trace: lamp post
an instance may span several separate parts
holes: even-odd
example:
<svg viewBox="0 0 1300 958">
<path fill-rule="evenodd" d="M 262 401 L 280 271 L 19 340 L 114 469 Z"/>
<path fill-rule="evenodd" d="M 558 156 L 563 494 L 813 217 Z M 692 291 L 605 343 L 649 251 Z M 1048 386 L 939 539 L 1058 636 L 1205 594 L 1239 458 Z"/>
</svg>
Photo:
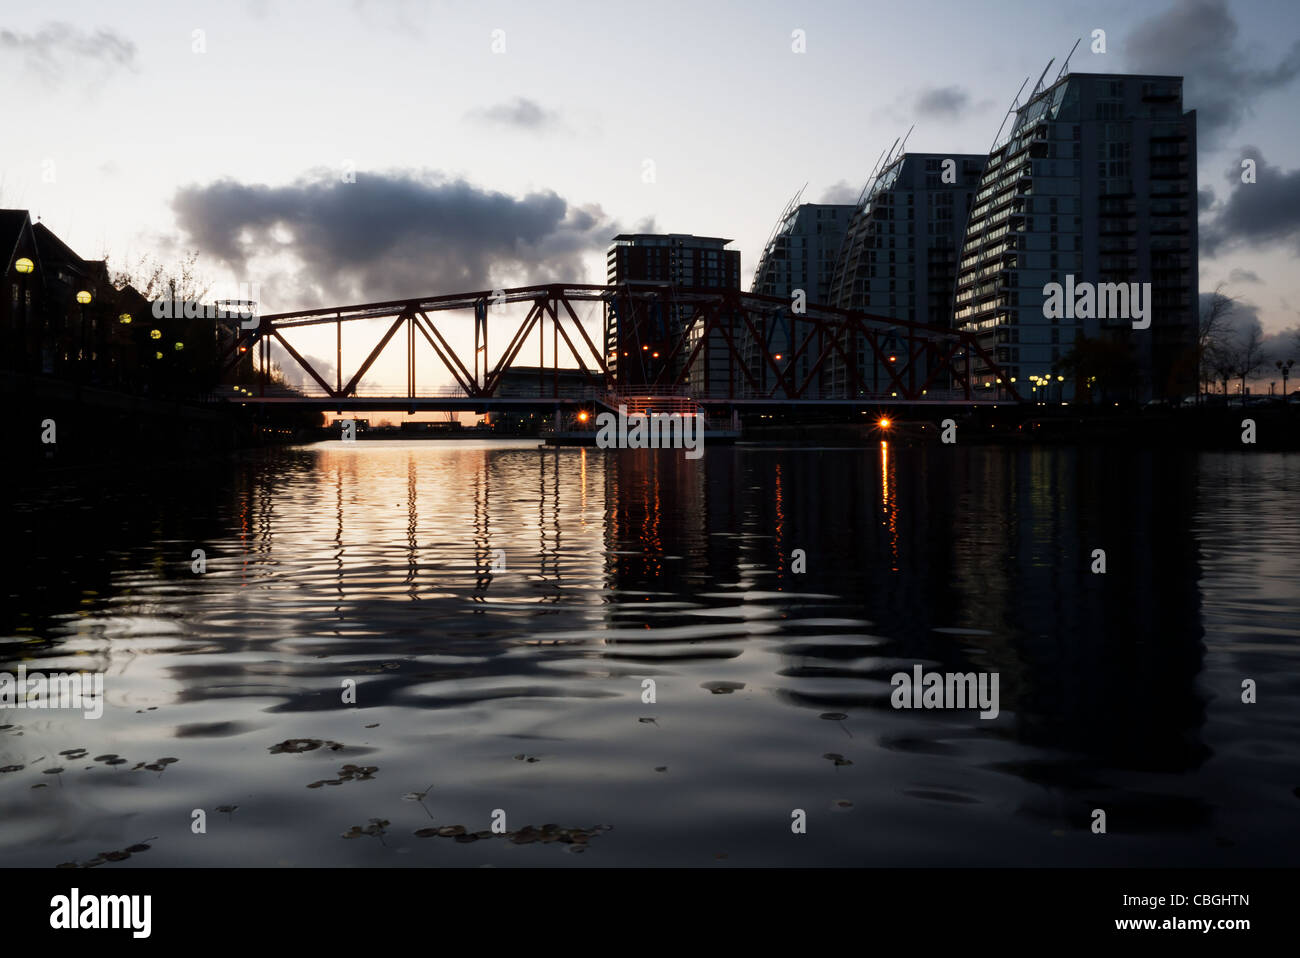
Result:
<svg viewBox="0 0 1300 958">
<path fill-rule="evenodd" d="M 22 320 L 19 331 L 19 347 L 17 361 L 18 368 L 24 368 L 27 363 L 27 333 L 29 322 L 29 310 L 26 287 L 27 276 L 34 271 L 34 263 L 30 258 L 22 257 L 15 261 L 15 268 L 21 277 L 21 294 L 23 302 Z"/>
<path fill-rule="evenodd" d="M 1284 362 L 1279 360 L 1274 364 L 1281 372 L 1283 384 L 1282 393 L 1283 401 L 1286 401 L 1288 397 L 1287 384 L 1290 370 L 1296 360 L 1290 359 Z"/>
<path fill-rule="evenodd" d="M 92 301 L 92 295 L 89 291 L 83 290 L 76 293 L 76 300 L 80 306 L 80 344 L 78 352 L 78 363 L 84 362 L 86 355 L 86 318 L 85 307 Z M 88 378 L 88 370 L 81 366 L 82 375 Z"/>
</svg>

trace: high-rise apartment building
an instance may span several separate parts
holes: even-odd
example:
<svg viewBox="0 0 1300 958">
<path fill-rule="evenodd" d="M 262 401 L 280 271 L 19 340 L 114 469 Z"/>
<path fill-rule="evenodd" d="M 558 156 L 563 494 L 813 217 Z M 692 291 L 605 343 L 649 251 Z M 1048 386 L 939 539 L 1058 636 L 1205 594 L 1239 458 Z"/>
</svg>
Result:
<svg viewBox="0 0 1300 958">
<path fill-rule="evenodd" d="M 1100 355 L 1120 358 L 1096 369 L 1101 380 L 1088 393 L 1138 400 L 1194 390 L 1198 263 L 1196 139 L 1196 112 L 1183 112 L 1181 77 L 1075 73 L 1061 77 L 1019 107 L 1009 135 L 990 154 L 967 225 L 955 300 L 957 325 L 974 333 L 1023 398 L 1071 399 L 1074 383 L 1058 381 L 1063 361 L 1079 342 L 1101 346 Z M 973 356 L 972 372 L 981 389 L 997 392 L 995 371 Z M 1053 385 L 1038 393 L 1048 376 Z"/>
<path fill-rule="evenodd" d="M 804 304 L 830 305 L 831 285 L 837 259 L 855 206 L 851 204 L 799 204 L 797 196 L 787 207 L 764 249 L 755 272 L 751 292 L 780 298 L 792 305 L 797 291 L 802 291 Z M 793 358 L 808 331 L 797 329 L 798 321 L 787 309 L 773 309 L 771 315 L 755 319 L 758 339 L 746 329 L 742 330 L 742 351 L 748 369 L 758 370 L 765 386 L 769 372 L 762 357 L 765 348 L 786 375 L 802 385 L 817 359 L 814 349 L 805 350 L 797 359 Z"/>
<path fill-rule="evenodd" d="M 831 282 L 830 305 L 918 323 L 950 326 L 958 257 L 970 205 L 987 158 L 982 155 L 950 153 L 904 153 L 889 161 L 867 186 L 850 222 Z M 845 351 L 856 360 L 860 383 L 858 395 L 888 395 L 891 379 L 864 344 L 851 336 Z M 852 376 L 838 352 L 830 354 L 824 386 L 832 396 L 853 396 Z M 906 337 L 901 333 L 885 339 L 885 350 L 904 350 Z"/>
<path fill-rule="evenodd" d="M 607 253 L 607 285 L 658 284 L 690 288 L 740 288 L 740 252 L 725 248 L 732 240 L 686 234 L 621 234 L 615 237 Z M 617 382 L 626 386 L 677 377 L 681 370 L 663 368 L 693 311 L 686 306 L 660 303 L 629 306 L 625 303 L 607 306 L 605 321 L 606 357 Z M 724 382 L 726 375 L 726 342 L 720 335 L 714 334 L 690 371 L 688 381 L 695 387 L 703 380 L 707 364 L 716 367 Z M 675 362 L 683 362 L 690 351 L 689 347 L 677 355 Z M 619 315 L 620 308 L 632 315 Z M 700 335 L 697 327 L 691 335 Z"/>
</svg>

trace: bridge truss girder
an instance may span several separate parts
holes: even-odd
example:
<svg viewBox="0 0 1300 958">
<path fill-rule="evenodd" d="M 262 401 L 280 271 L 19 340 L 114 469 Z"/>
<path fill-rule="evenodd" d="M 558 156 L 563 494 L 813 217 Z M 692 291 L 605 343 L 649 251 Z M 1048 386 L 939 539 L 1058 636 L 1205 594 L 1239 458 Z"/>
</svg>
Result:
<svg viewBox="0 0 1300 958">
<path fill-rule="evenodd" d="M 814 304 L 796 313 L 788 300 L 733 290 L 686 288 L 655 284 L 621 285 L 553 284 L 264 315 L 255 327 L 241 330 L 219 361 L 223 374 L 235 365 L 244 349 L 261 349 L 263 386 L 269 366 L 269 346 L 274 341 L 334 400 L 353 398 L 361 381 L 398 332 L 406 326 L 408 394 L 415 397 L 415 334 L 423 336 L 467 398 L 492 398 L 535 330 L 544 356 L 548 320 L 552 340 L 549 396 L 559 397 L 559 371 L 575 368 L 559 365 L 561 340 L 589 385 L 604 392 L 650 387 L 706 393 L 710 398 L 808 399 L 834 356 L 839 359 L 853 397 L 881 393 L 878 382 L 868 389 L 855 358 L 861 343 L 872 368 L 886 372 L 886 391 L 913 402 L 943 382 L 945 371 L 967 400 L 978 400 L 970 375 L 971 361 L 977 356 L 996 377 L 1002 370 L 972 333 Z M 634 383 L 620 379 L 580 319 L 574 303 L 601 303 L 605 324 L 614 315 L 635 327 L 651 314 L 689 317 L 671 336 L 671 346 L 654 376 Z M 332 324 L 337 328 L 336 382 L 332 384 L 286 339 L 288 329 Z M 342 324 L 372 319 L 391 319 L 385 332 L 350 378 L 343 380 Z M 487 350 L 492 308 L 527 302 L 529 308 L 494 363 Z M 468 364 L 460 357 L 434 317 L 442 313 L 471 313 L 474 325 L 473 356 Z M 777 317 L 790 329 L 790 353 L 777 358 L 766 339 L 767 321 Z M 724 397 L 709 378 L 721 347 L 728 378 Z M 548 397 L 545 362 L 539 361 L 538 399 Z M 1003 393 L 1020 402 L 1013 383 L 1001 375 Z M 705 383 L 690 382 L 691 370 L 702 367 Z M 799 359 L 811 359 L 802 378 L 798 377 Z M 901 340 L 906 348 L 890 350 L 885 342 Z M 639 342 L 641 329 L 626 330 Z M 745 346 L 757 361 L 745 359 Z"/>
</svg>

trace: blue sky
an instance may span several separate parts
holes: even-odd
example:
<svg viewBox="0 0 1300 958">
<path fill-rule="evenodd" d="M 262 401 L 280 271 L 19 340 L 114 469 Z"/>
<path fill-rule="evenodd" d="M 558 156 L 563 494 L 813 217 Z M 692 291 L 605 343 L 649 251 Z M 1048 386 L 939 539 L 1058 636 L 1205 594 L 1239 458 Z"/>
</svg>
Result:
<svg viewBox="0 0 1300 958">
<path fill-rule="evenodd" d="M 1201 252 L 1202 290 L 1224 280 L 1270 333 L 1297 325 L 1300 287 L 1295 268 L 1300 225 L 1300 165 L 1295 100 L 1300 81 L 1300 5 L 1287 2 L 1088 3 L 1056 5 L 1037 2 L 530 4 L 378 2 L 0 3 L 0 78 L 7 92 L 5 149 L 0 154 L 0 206 L 29 208 L 82 254 L 122 263 L 194 247 L 218 294 L 258 281 L 267 311 L 550 280 L 603 282 L 605 245 L 617 230 L 637 227 L 731 237 L 740 250 L 746 284 L 772 224 L 791 195 L 807 182 L 806 200 L 857 194 L 876 156 L 915 123 L 908 147 L 920 151 L 985 152 L 1017 88 L 1084 37 L 1070 64 L 1075 72 L 1182 72 L 1189 78 L 1185 107 L 1201 110 L 1202 231 L 1217 238 L 1213 257 Z M 1227 180 L 1244 155 L 1260 157 L 1261 182 L 1247 187 Z M 1094 29 L 1106 30 L 1107 53 L 1089 50 Z M 806 53 L 791 50 L 795 30 L 805 31 Z"/>
</svg>

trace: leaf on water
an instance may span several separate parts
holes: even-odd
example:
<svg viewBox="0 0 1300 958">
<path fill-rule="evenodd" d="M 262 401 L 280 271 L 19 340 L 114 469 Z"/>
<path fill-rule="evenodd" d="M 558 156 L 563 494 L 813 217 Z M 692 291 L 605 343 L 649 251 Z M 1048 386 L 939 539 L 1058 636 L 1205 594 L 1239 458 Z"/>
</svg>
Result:
<svg viewBox="0 0 1300 958">
<path fill-rule="evenodd" d="M 223 805 L 217 807 L 216 811 L 223 813 L 231 813 L 240 806 L 237 805 Z"/>
<path fill-rule="evenodd" d="M 289 739 L 268 748 L 271 754 L 296 753 L 302 753 L 325 747 L 336 751 L 343 748 L 342 744 L 327 740 L 300 738 L 298 739 Z"/>
<path fill-rule="evenodd" d="M 160 764 L 165 765 L 177 763 L 179 759 L 171 757 L 165 757 L 157 760 L 157 763 Z"/>
<path fill-rule="evenodd" d="M 10 765 L 0 767 L 0 773 L 19 771 L 24 769 L 26 765 L 18 764 Z"/>
<path fill-rule="evenodd" d="M 834 712 L 827 712 L 819 715 L 820 719 L 832 721 L 842 721 L 848 718 L 848 715 L 844 713 Z"/>
<path fill-rule="evenodd" d="M 730 694 L 734 692 L 745 688 L 745 683 L 726 681 L 713 681 L 709 682 L 701 683 L 701 687 L 709 691 L 714 694 Z"/>
</svg>

